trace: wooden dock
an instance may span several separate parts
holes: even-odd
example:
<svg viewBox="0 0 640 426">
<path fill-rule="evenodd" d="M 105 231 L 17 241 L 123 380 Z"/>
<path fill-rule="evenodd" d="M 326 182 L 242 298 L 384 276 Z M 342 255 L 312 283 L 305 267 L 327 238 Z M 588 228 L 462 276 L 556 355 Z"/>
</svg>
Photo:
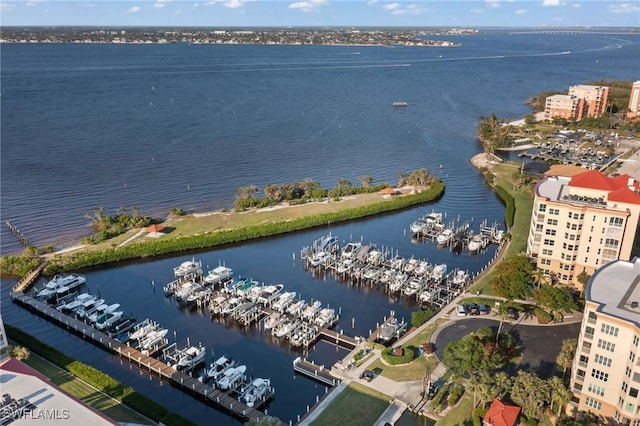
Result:
<svg viewBox="0 0 640 426">
<path fill-rule="evenodd" d="M 294 371 L 330 386 L 336 386 L 341 380 L 331 375 L 329 371 L 322 365 L 318 365 L 298 356 L 293 362 Z"/>
<path fill-rule="evenodd" d="M 349 350 L 352 350 L 356 348 L 359 342 L 356 338 L 343 334 L 327 328 L 321 328 L 317 337 L 329 343 L 331 343 Z"/>
<path fill-rule="evenodd" d="M 50 306 L 29 296 L 19 293 L 13 293 L 12 300 L 16 303 L 56 323 L 70 331 L 90 341 L 96 345 L 129 361 L 129 363 L 141 369 L 157 375 L 161 379 L 169 381 L 172 385 L 197 398 L 202 400 L 215 407 L 245 421 L 252 420 L 259 421 L 268 416 L 258 409 L 274 396 L 274 392 L 269 392 L 256 403 L 254 407 L 250 407 L 234 398 L 227 392 L 223 392 L 167 365 L 159 360 L 115 339 L 85 323 L 62 313 Z"/>
<path fill-rule="evenodd" d="M 29 289 L 35 282 L 39 278 L 42 271 L 46 266 L 47 264 L 46 260 L 42 260 L 40 264 L 26 275 L 17 283 L 12 287 L 12 293 L 21 293 Z"/>
</svg>

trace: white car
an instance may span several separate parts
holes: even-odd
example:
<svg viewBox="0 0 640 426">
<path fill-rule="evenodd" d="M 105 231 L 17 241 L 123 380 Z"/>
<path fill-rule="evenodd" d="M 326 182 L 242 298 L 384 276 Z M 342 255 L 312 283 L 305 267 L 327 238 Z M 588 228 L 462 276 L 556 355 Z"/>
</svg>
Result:
<svg viewBox="0 0 640 426">
<path fill-rule="evenodd" d="M 464 305 L 459 304 L 457 305 L 456 306 L 456 311 L 457 315 L 462 317 L 467 315 L 467 313 L 466 309 Z"/>
</svg>

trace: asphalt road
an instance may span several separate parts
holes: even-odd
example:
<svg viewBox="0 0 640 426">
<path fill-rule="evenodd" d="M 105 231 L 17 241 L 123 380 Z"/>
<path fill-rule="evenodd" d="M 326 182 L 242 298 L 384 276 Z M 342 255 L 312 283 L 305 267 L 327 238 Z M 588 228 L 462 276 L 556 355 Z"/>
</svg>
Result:
<svg viewBox="0 0 640 426">
<path fill-rule="evenodd" d="M 563 340 L 578 337 L 580 326 L 579 322 L 566 324 L 542 326 L 538 325 L 512 324 L 504 321 L 501 332 L 510 332 L 523 346 L 523 356 L 516 368 L 539 373 L 541 377 L 546 378 L 552 376 L 555 371 L 555 362 Z M 464 336 L 480 328 L 489 327 L 497 332 L 500 323 L 499 319 L 491 319 L 484 317 L 466 317 L 457 319 L 438 331 L 435 341 L 435 352 L 439 359 L 443 358 L 444 349 L 449 342 L 459 340 Z"/>
</svg>

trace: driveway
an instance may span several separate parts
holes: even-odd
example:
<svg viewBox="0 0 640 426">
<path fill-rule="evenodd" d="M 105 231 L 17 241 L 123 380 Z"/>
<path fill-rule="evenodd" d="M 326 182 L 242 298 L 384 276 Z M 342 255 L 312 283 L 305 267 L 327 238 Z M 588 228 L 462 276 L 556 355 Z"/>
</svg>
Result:
<svg viewBox="0 0 640 426">
<path fill-rule="evenodd" d="M 531 325 L 519 323 L 514 324 L 504 321 L 501 332 L 509 332 L 523 345 L 523 355 L 522 359 L 515 369 L 522 369 L 537 372 L 542 378 L 547 378 L 553 375 L 555 371 L 555 362 L 560 350 L 562 340 L 578 337 L 581 323 L 577 322 L 557 325 Z M 442 360 L 445 346 L 450 342 L 459 340 L 464 336 L 483 327 L 491 327 L 496 333 L 500 323 L 499 318 L 466 317 L 458 319 L 447 324 L 436 332 L 434 344 L 437 357 Z M 509 371 L 512 375 L 515 371 Z"/>
</svg>

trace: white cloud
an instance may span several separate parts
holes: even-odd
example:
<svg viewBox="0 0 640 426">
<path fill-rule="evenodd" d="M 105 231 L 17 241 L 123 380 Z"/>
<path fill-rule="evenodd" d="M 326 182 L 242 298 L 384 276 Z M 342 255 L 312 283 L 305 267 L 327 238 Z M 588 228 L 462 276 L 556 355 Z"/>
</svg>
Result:
<svg viewBox="0 0 640 426">
<path fill-rule="evenodd" d="M 560 5 L 560 0 L 543 0 L 542 5 L 546 7 L 555 7 Z"/>
<path fill-rule="evenodd" d="M 204 3 L 204 6 L 212 6 L 216 4 L 216 1 L 211 1 Z"/>
<path fill-rule="evenodd" d="M 154 3 L 153 6 L 155 8 L 165 8 L 163 7 L 167 4 L 165 3 Z"/>
<path fill-rule="evenodd" d="M 179 9 L 175 11 L 174 14 L 177 15 L 181 15 L 183 14 L 183 10 Z"/>
<path fill-rule="evenodd" d="M 9 12 L 13 10 L 14 8 L 12 3 L 4 2 L 0 2 L 0 11 L 5 12 Z"/>
<path fill-rule="evenodd" d="M 370 5 L 378 3 L 379 0 L 372 0 L 368 1 L 368 4 Z"/>
<path fill-rule="evenodd" d="M 136 13 L 140 12 L 141 8 L 139 6 L 135 6 L 130 8 L 127 10 L 127 13 Z"/>
<path fill-rule="evenodd" d="M 608 8 L 608 12 L 611 13 L 619 14 L 636 13 L 640 12 L 640 6 L 635 5 L 631 3 L 617 3 L 611 4 Z"/>
<path fill-rule="evenodd" d="M 573 3 L 572 6 L 574 8 L 580 8 L 581 6 L 581 4 L 579 3 Z"/>
<path fill-rule="evenodd" d="M 45 2 L 44 0 L 29 0 L 31 1 L 28 1 L 24 4 L 28 7 L 35 7 Z"/>
<path fill-rule="evenodd" d="M 304 1 L 296 2 L 289 4 L 288 9 L 296 9 L 300 10 L 304 12 L 316 12 L 322 7 L 328 4 L 327 0 L 312 0 L 308 1 Z"/>
<path fill-rule="evenodd" d="M 415 4 L 409 4 L 402 8 L 394 10 L 395 11 L 390 12 L 395 15 L 420 15 L 425 13 L 428 12 L 428 9 L 418 6 Z"/>
<path fill-rule="evenodd" d="M 500 1 L 502 0 L 485 0 L 488 7 L 491 8 L 496 8 L 500 7 Z"/>
<path fill-rule="evenodd" d="M 391 4 L 387 4 L 383 5 L 383 8 L 390 11 L 396 10 L 400 8 L 400 4 L 398 3 L 389 3 Z"/>
<path fill-rule="evenodd" d="M 244 0 L 229 0 L 223 3 L 225 7 L 232 9 L 236 9 L 242 7 L 244 2 L 242 1 Z"/>
<path fill-rule="evenodd" d="M 485 10 L 480 8 L 474 8 L 470 9 L 470 12 L 474 14 L 481 14 L 485 12 Z"/>
<path fill-rule="evenodd" d="M 527 12 L 527 10 L 525 9 L 519 9 L 514 12 L 516 14 L 526 14 Z"/>
</svg>

